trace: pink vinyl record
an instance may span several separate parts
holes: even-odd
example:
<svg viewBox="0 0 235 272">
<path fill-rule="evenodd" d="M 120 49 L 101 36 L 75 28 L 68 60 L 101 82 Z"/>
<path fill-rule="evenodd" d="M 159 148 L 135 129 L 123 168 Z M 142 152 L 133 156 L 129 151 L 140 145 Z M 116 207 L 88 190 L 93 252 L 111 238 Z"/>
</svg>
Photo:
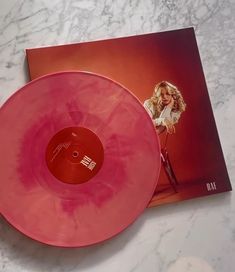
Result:
<svg viewBox="0 0 235 272">
<path fill-rule="evenodd" d="M 105 240 L 119 233 L 132 223 L 146 207 L 151 198 L 156 186 L 160 170 L 160 150 L 159 141 L 150 117 L 136 97 L 121 85 L 105 77 L 85 72 L 63 72 L 45 76 L 29 83 L 13 95 L 0 109 L 0 122 L 1 126 L 0 135 L 0 182 L 1 186 L 0 195 L 0 211 L 7 221 L 20 231 L 33 239 L 47 244 L 66 247 L 76 247 L 94 244 Z"/>
</svg>

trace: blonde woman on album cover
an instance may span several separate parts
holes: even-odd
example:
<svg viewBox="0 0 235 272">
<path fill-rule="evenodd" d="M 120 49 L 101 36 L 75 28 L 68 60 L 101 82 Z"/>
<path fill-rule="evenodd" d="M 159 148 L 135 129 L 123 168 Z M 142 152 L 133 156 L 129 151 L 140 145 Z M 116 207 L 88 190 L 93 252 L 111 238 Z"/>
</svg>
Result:
<svg viewBox="0 0 235 272">
<path fill-rule="evenodd" d="M 176 193 L 177 191 L 176 186 L 178 182 L 172 167 L 166 147 L 167 140 L 168 134 L 172 134 L 176 132 L 175 125 L 179 120 L 182 112 L 185 111 L 186 105 L 183 98 L 181 93 L 176 86 L 166 81 L 162 81 L 156 85 L 154 89 L 153 96 L 149 99 L 144 102 L 144 106 L 147 111 L 152 119 L 157 132 L 159 134 L 165 131 L 167 132 L 166 136 L 166 140 L 164 145 L 161 149 L 161 158 L 163 166 L 169 181 L 173 188 Z"/>
<path fill-rule="evenodd" d="M 175 125 L 179 120 L 182 112 L 185 111 L 186 105 L 180 92 L 177 87 L 170 83 L 166 81 L 162 81 L 156 85 L 154 89 L 153 96 L 149 99 L 144 102 L 144 106 L 147 111 L 151 117 L 159 135 L 161 133 L 166 129 L 169 134 L 175 133 Z"/>
</svg>

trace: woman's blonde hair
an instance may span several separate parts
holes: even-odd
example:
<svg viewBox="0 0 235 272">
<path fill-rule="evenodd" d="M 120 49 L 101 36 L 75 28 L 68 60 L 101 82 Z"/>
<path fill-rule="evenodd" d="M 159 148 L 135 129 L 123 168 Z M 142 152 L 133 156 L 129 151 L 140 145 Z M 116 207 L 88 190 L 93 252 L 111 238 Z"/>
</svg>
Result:
<svg viewBox="0 0 235 272">
<path fill-rule="evenodd" d="M 151 101 L 153 104 L 155 108 L 158 117 L 162 111 L 164 107 L 163 103 L 162 102 L 161 91 L 162 93 L 162 88 L 166 88 L 168 93 L 172 96 L 174 100 L 174 104 L 172 110 L 173 111 L 177 112 L 181 112 L 185 111 L 186 105 L 180 91 L 179 91 L 177 87 L 170 83 L 166 81 L 161 81 L 156 85 L 154 89 L 153 96 L 151 97 Z"/>
</svg>

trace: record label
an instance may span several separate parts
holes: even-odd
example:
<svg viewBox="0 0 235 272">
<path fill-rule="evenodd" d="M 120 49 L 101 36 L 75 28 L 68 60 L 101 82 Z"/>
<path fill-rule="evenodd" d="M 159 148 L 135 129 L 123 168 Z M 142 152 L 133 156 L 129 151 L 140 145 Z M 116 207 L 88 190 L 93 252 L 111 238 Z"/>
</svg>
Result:
<svg viewBox="0 0 235 272">
<path fill-rule="evenodd" d="M 89 180 L 94 177 L 101 167 L 103 162 L 104 156 L 104 152 L 102 144 L 98 137 L 94 133 L 88 129 L 83 127 L 70 127 L 64 129 L 56 134 L 50 141 L 47 147 L 46 152 L 46 159 L 47 165 L 52 174 L 59 180 L 66 183 L 77 184 L 85 182 Z"/>
</svg>

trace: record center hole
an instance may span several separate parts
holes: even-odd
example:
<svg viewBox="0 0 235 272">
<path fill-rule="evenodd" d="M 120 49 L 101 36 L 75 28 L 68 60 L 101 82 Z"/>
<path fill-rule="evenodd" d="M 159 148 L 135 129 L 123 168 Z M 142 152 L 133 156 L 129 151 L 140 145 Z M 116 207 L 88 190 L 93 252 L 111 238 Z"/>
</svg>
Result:
<svg viewBox="0 0 235 272">
<path fill-rule="evenodd" d="M 73 156 L 75 158 L 77 158 L 79 154 L 78 151 L 73 151 L 72 157 Z"/>
</svg>

